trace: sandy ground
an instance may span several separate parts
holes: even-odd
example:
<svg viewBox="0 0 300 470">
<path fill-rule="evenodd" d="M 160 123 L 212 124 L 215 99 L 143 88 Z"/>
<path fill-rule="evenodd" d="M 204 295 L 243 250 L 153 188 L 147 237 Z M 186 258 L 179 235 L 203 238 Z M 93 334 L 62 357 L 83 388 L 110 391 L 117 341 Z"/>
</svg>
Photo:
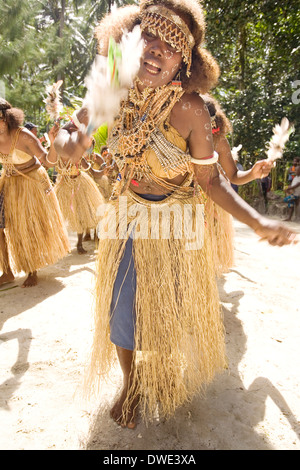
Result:
<svg viewBox="0 0 300 470">
<path fill-rule="evenodd" d="M 0 289 L 0 450 L 7 450 L 167 450 L 300 450 L 300 395 L 299 391 L 300 351 L 299 286 L 300 246 L 277 248 L 259 242 L 255 234 L 245 225 L 234 222 L 236 232 L 235 239 L 236 262 L 234 268 L 219 280 L 219 289 L 224 314 L 229 370 L 217 377 L 207 390 L 206 397 L 197 397 L 177 412 L 174 418 L 166 422 L 159 419 L 147 427 L 140 422 L 135 430 L 121 429 L 109 417 L 109 407 L 119 386 L 121 378 L 120 370 L 116 368 L 109 383 L 104 387 L 100 397 L 87 401 L 81 399 L 82 379 L 92 335 L 92 295 L 95 254 L 93 241 L 85 243 L 88 253 L 80 256 L 75 251 L 76 237 L 70 234 L 73 250 L 64 260 L 54 266 L 41 270 L 39 285 L 29 290 L 20 288 L 24 276 L 18 277 L 15 282 Z M 292 227 L 300 233 L 300 224 L 290 223 Z"/>
</svg>

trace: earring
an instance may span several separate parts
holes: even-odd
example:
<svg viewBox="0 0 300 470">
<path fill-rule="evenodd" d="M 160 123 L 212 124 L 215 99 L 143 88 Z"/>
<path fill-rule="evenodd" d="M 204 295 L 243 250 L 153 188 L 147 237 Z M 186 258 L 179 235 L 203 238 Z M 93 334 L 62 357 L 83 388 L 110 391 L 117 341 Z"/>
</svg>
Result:
<svg viewBox="0 0 300 470">
<path fill-rule="evenodd" d="M 172 81 L 172 85 L 175 86 L 179 86 L 179 88 L 182 84 L 181 79 L 181 69 L 179 69 L 176 75 Z"/>
</svg>

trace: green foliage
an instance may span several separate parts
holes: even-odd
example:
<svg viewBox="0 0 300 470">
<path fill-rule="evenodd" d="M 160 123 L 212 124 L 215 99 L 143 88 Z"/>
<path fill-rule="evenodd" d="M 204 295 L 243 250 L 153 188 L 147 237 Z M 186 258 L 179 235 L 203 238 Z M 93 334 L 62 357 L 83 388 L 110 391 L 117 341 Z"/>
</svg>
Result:
<svg viewBox="0 0 300 470">
<path fill-rule="evenodd" d="M 103 125 L 99 127 L 95 134 L 93 136 L 95 140 L 95 145 L 94 149 L 96 153 L 100 153 L 101 149 L 102 146 L 107 144 L 106 143 L 108 134 L 108 129 L 107 124 L 103 124 Z"/>
<path fill-rule="evenodd" d="M 46 87 L 60 79 L 63 80 L 62 98 L 64 106 L 75 107 L 74 102 L 83 97 L 85 93 L 84 80 L 89 70 L 96 53 L 96 46 L 94 36 L 94 28 L 101 17 L 110 10 L 113 2 L 109 0 L 102 1 L 84 0 L 42 0 L 38 2 L 11 0 L 6 1 L 0 0 L 0 91 L 5 85 L 5 98 L 15 106 L 24 109 L 26 120 L 35 121 L 43 129 L 47 127 L 47 118 L 43 101 L 46 95 Z M 133 2 L 117 1 L 118 5 Z"/>
<path fill-rule="evenodd" d="M 245 168 L 249 168 L 256 160 L 265 157 L 266 145 L 272 135 L 272 127 L 285 116 L 295 125 L 296 131 L 291 137 L 283 158 L 283 162 L 290 161 L 300 154 L 300 135 L 298 126 L 299 104 L 293 102 L 292 97 L 295 90 L 292 85 L 299 79 L 299 61 L 300 17 L 298 1 L 254 0 L 256 1 L 219 0 L 217 5 L 207 1 L 203 2 L 205 8 L 207 21 L 206 46 L 218 60 L 221 70 L 221 76 L 218 88 L 213 93 L 222 105 L 233 125 L 232 145 L 243 144 L 241 160 Z M 281 178 L 286 165 L 280 164 L 278 173 Z"/>
</svg>

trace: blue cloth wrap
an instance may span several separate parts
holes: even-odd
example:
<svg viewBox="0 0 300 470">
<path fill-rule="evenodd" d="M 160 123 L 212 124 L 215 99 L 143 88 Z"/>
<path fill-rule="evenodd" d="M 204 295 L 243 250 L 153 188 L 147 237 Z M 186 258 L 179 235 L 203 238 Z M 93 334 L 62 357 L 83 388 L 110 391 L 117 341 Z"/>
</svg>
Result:
<svg viewBox="0 0 300 470">
<path fill-rule="evenodd" d="M 123 257 L 120 263 L 113 290 L 110 318 L 110 340 L 115 345 L 128 350 L 134 350 L 135 320 L 136 316 L 135 307 L 136 277 L 133 254 L 133 240 L 130 236 L 126 243 Z M 138 196 L 150 201 L 161 201 L 167 197 L 163 196 L 143 194 Z"/>
</svg>

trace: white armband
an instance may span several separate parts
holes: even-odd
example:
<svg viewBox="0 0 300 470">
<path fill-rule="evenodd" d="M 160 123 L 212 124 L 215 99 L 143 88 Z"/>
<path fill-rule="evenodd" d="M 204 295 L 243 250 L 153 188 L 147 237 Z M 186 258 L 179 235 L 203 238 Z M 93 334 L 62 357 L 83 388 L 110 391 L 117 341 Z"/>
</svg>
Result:
<svg viewBox="0 0 300 470">
<path fill-rule="evenodd" d="M 215 150 L 214 153 L 212 156 L 205 158 L 200 159 L 192 158 L 190 159 L 191 163 L 198 165 L 208 165 L 216 163 L 218 160 L 218 154 Z"/>
</svg>

